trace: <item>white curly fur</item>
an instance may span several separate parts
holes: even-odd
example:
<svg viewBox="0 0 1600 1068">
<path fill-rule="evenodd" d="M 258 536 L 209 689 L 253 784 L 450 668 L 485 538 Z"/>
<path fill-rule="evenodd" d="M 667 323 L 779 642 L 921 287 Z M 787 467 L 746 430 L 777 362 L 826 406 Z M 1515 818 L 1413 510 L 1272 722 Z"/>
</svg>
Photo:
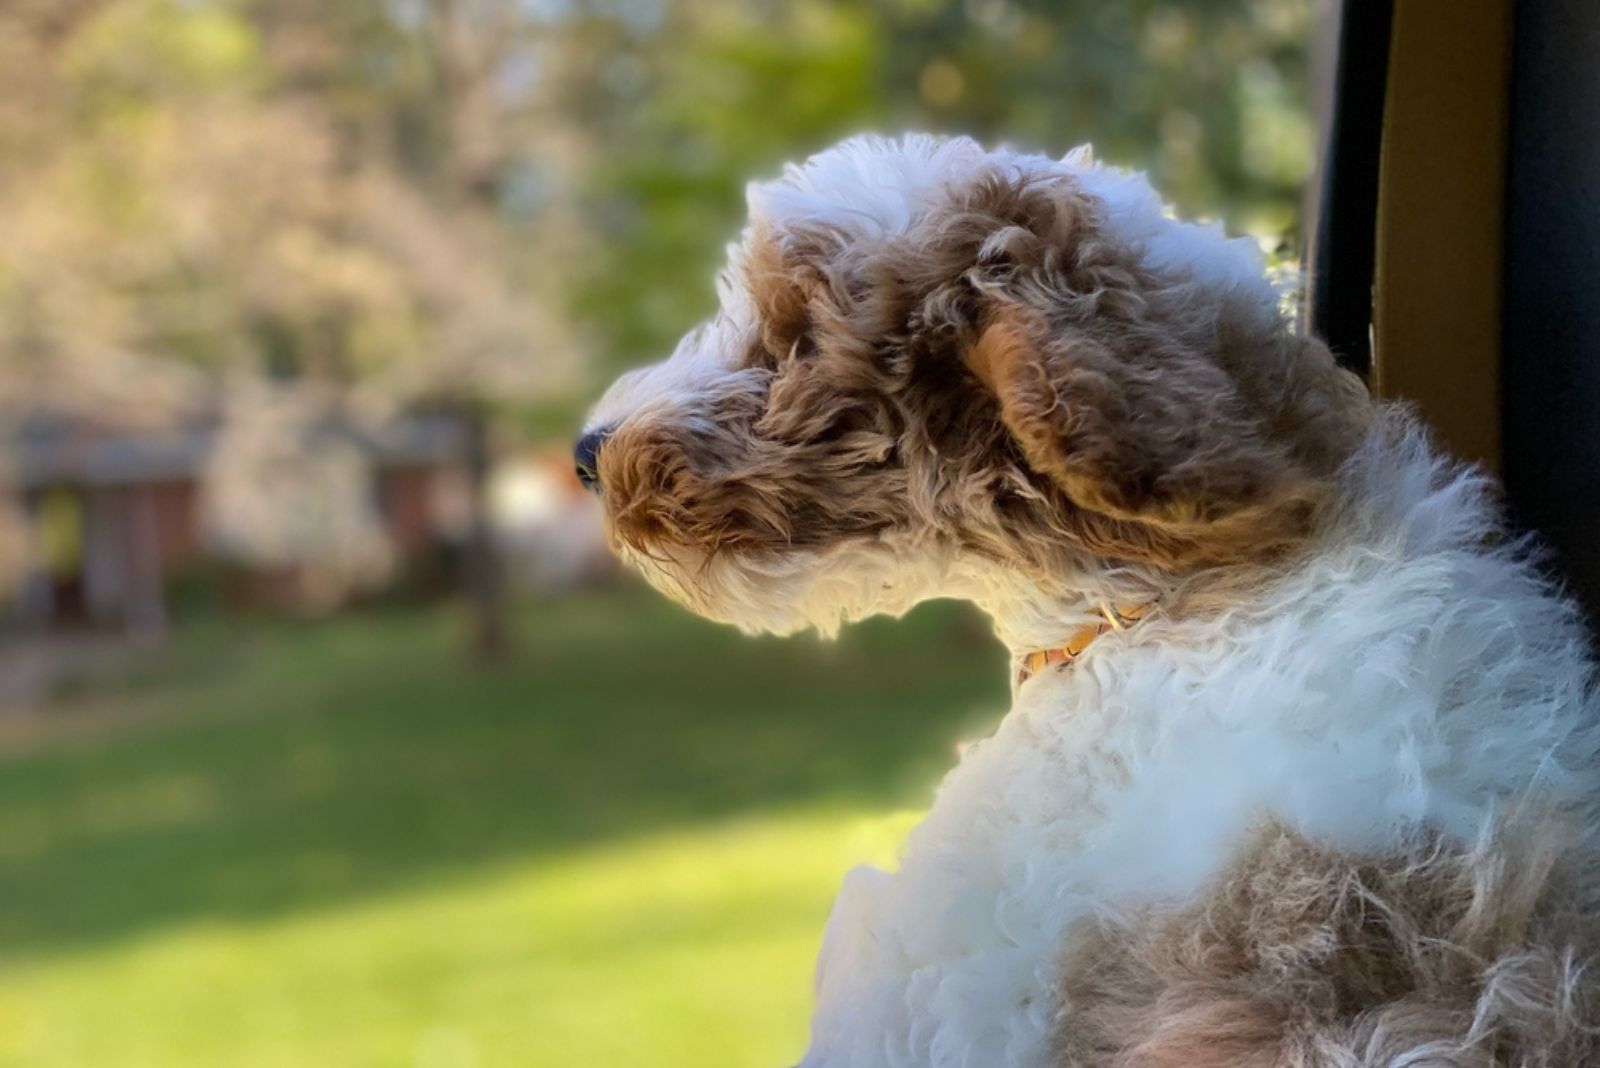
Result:
<svg viewBox="0 0 1600 1068">
<path fill-rule="evenodd" d="M 1046 1065 L 1055 1005 L 1048 995 L 1065 933 L 1072 921 L 1107 910 L 1192 896 L 1222 872 L 1248 835 L 1269 816 L 1318 841 L 1356 852 L 1380 852 L 1422 826 L 1466 842 L 1518 800 L 1580 808 L 1591 825 L 1597 749 L 1586 640 L 1570 606 L 1555 597 L 1515 546 L 1487 547 L 1499 530 L 1482 478 L 1442 464 L 1401 414 L 1391 412 L 1343 474 L 1343 509 L 1304 565 L 1217 618 L 1153 619 L 1096 641 L 1072 668 L 1026 682 L 994 736 L 970 748 L 907 843 L 896 873 L 858 869 L 848 877 L 829 924 L 818 970 L 818 1008 L 806 1068 Z"/>
<path fill-rule="evenodd" d="M 1586 639 L 1572 609 L 1545 584 L 1519 545 L 1504 543 L 1485 479 L 1442 462 L 1402 411 L 1378 416 L 1364 446 L 1341 470 L 1336 501 L 1297 567 L 1264 580 L 1221 612 L 1156 614 L 1128 632 L 1101 637 L 1070 670 L 1046 672 L 1021 685 L 999 730 L 964 753 L 892 873 L 859 868 L 847 877 L 827 929 L 818 969 L 813 1041 L 802 1068 L 1044 1068 L 1057 1006 L 1050 995 L 1065 936 L 1074 920 L 1152 901 L 1191 897 L 1223 871 L 1246 837 L 1266 817 L 1336 848 L 1377 852 L 1422 827 L 1466 843 L 1515 802 L 1576 810 L 1585 826 L 1595 825 L 1597 738 Z M 805 551 L 759 569 L 736 558 L 637 561 L 647 574 L 706 614 L 758 630 L 835 629 L 843 621 L 941 596 L 963 596 L 984 606 L 1015 653 L 1038 647 L 1089 615 L 1099 600 L 1181 595 L 1155 569 L 1131 566 L 1073 577 L 1074 596 L 1045 598 L 1011 572 L 911 538 Z M 1063 170 L 1104 202 L 1109 226 L 1153 267 L 1183 267 L 1271 318 L 1278 300 L 1250 243 L 1172 219 L 1143 178 L 1094 164 L 1082 149 L 1063 159 L 984 151 L 968 140 L 851 141 L 749 192 L 754 222 L 817 217 L 864 240 L 904 230 L 936 189 L 984 165 Z M 665 364 L 619 383 L 590 422 L 605 426 L 666 395 L 714 388 L 729 371 L 716 354 L 752 327 L 737 250 L 723 283 L 724 313 Z"/>
</svg>

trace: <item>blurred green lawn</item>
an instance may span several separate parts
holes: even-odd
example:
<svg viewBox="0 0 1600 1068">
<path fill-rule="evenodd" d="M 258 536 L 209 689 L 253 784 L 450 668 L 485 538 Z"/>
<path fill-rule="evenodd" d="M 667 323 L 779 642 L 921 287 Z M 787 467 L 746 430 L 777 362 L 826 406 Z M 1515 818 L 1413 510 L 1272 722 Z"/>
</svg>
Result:
<svg viewBox="0 0 1600 1068">
<path fill-rule="evenodd" d="M 862 625 L 837 643 L 742 639 L 631 587 L 525 607 L 515 662 L 487 672 L 464 663 L 456 621 L 441 611 L 355 616 L 313 624 L 213 624 L 184 633 L 120 696 L 79 695 L 43 734 L 0 733 L 0 1066 L 303 1066 L 775 1068 L 795 1062 L 805 1043 L 812 960 L 832 893 L 849 864 L 885 860 L 963 737 L 981 732 L 1004 704 L 1004 672 L 981 624 L 949 606 L 928 606 L 902 621 Z"/>
</svg>

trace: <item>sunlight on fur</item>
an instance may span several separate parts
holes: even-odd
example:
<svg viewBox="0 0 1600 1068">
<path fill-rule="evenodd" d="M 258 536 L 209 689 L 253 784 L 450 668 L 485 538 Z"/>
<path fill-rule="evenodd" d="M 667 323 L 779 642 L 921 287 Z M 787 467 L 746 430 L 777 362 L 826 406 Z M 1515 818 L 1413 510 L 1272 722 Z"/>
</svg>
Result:
<svg viewBox="0 0 1600 1068">
<path fill-rule="evenodd" d="M 1013 708 L 993 736 L 966 749 L 892 871 L 862 868 L 847 876 L 823 940 L 808 1068 L 1358 1066 L 1578 1066 L 1596 1059 L 1594 885 L 1597 731 L 1587 638 L 1574 612 L 1502 526 L 1489 483 L 1439 457 L 1405 411 L 1376 404 L 1319 342 L 1294 332 L 1252 242 L 1173 218 L 1143 177 L 1096 163 L 1085 149 L 1058 160 L 926 136 L 852 139 L 749 189 L 751 219 L 720 280 L 721 310 L 661 363 L 623 377 L 591 414 L 599 482 L 614 544 L 656 587 L 702 614 L 753 631 L 823 630 L 941 596 L 976 601 L 1016 658 L 1061 645 L 1113 603 L 1152 606 L 1138 624 L 1098 636 L 1073 662 L 1016 678 Z"/>
</svg>

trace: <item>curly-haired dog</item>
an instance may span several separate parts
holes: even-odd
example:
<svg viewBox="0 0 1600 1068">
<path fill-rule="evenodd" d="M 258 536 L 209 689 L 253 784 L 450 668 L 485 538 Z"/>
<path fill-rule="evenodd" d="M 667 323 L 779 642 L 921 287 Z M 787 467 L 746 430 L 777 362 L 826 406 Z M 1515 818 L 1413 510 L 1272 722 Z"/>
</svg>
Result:
<svg viewBox="0 0 1600 1068">
<path fill-rule="evenodd" d="M 1404 412 L 1375 404 L 1317 341 L 1292 332 L 1251 244 L 1170 217 L 1144 179 L 1090 161 L 985 151 L 967 139 L 852 140 L 750 190 L 752 219 L 721 280 L 722 310 L 663 363 L 626 376 L 600 402 L 578 451 L 585 476 L 600 489 L 617 545 L 655 585 L 703 614 L 753 630 L 822 629 L 935 597 L 966 597 L 986 609 L 1013 655 L 1014 707 L 991 738 L 967 750 L 893 871 L 849 875 L 823 940 L 809 1068 L 1111 1066 L 1160 1068 L 1600 1065 L 1600 880 L 1596 880 L 1597 717 L 1581 623 L 1503 533 L 1485 480 L 1438 458 Z"/>
</svg>

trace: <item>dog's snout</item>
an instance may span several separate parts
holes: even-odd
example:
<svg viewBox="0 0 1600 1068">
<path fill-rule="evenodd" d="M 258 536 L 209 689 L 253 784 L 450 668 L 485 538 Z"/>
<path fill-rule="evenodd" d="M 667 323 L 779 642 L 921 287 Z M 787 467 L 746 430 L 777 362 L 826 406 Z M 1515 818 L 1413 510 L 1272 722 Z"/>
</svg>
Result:
<svg viewBox="0 0 1600 1068">
<path fill-rule="evenodd" d="M 601 428 L 585 432 L 577 441 L 574 450 L 577 477 L 586 489 L 598 490 L 600 485 L 598 470 L 598 454 L 601 447 L 612 431 L 608 428 Z"/>
</svg>

